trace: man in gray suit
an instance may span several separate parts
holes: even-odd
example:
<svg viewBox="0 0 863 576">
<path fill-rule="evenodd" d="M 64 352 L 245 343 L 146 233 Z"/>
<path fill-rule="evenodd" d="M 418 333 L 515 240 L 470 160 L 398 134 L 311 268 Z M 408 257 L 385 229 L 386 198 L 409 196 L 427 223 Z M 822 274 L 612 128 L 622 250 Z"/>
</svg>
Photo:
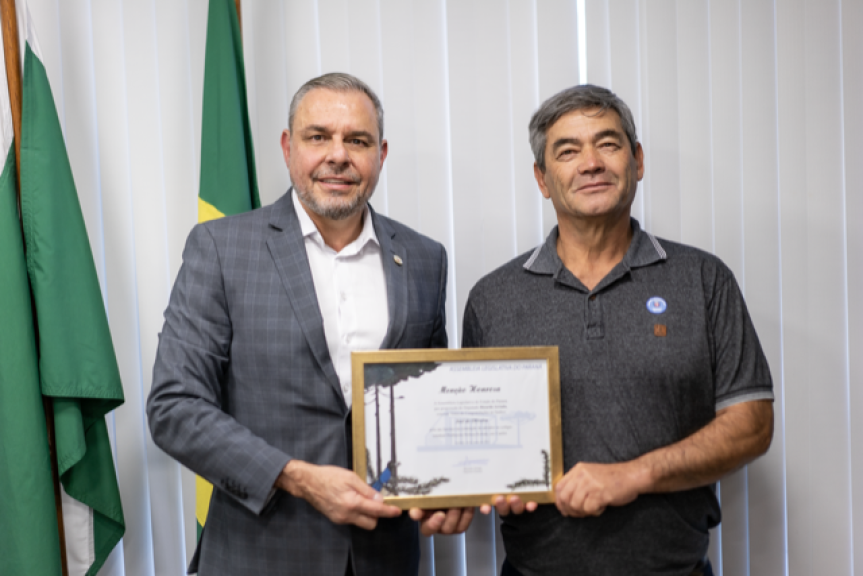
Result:
<svg viewBox="0 0 863 576">
<path fill-rule="evenodd" d="M 154 443 L 215 486 L 206 527 L 191 567 L 207 575 L 282 574 L 344 575 L 417 574 L 419 557 L 417 519 L 424 534 L 461 532 L 469 525 L 473 510 L 403 514 L 347 468 L 351 463 L 350 352 L 359 349 L 445 347 L 446 253 L 439 244 L 367 207 L 387 153 L 380 101 L 364 82 L 345 74 L 329 74 L 305 83 L 291 102 L 288 130 L 282 134 L 282 147 L 294 188 L 270 207 L 197 225 L 189 236 L 181 268 L 166 311 L 147 409 Z"/>
</svg>

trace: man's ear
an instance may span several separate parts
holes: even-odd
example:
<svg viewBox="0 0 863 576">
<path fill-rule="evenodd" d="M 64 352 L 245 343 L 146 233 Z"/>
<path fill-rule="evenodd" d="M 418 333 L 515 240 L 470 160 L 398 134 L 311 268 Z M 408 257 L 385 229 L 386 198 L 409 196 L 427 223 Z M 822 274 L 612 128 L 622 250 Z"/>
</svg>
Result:
<svg viewBox="0 0 863 576">
<path fill-rule="evenodd" d="M 380 164 L 381 169 L 388 154 L 388 143 L 386 139 L 383 139 L 381 143 Z"/>
<path fill-rule="evenodd" d="M 289 165 L 290 153 L 290 132 L 287 128 L 282 132 L 280 141 L 283 154 L 286 165 Z"/>
<path fill-rule="evenodd" d="M 642 146 L 640 142 L 636 143 L 635 158 L 637 167 L 637 171 L 638 181 L 642 180 L 644 173 L 644 152 Z"/>
<path fill-rule="evenodd" d="M 533 168 L 534 168 L 534 175 L 541 192 L 541 193 L 546 199 L 550 198 L 550 193 L 549 193 L 544 180 L 544 173 L 539 167 L 535 161 Z"/>
</svg>

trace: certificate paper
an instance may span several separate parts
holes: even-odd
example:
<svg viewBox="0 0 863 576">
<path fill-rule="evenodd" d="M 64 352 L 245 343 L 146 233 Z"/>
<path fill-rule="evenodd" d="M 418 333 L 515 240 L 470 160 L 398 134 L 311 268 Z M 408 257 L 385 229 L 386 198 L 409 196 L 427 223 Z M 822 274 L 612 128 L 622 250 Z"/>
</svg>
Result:
<svg viewBox="0 0 863 576">
<path fill-rule="evenodd" d="M 354 385 L 354 470 L 385 497 L 385 501 L 401 507 L 432 508 L 490 503 L 494 495 L 516 493 L 525 501 L 553 502 L 552 484 L 562 473 L 559 388 L 557 348 L 501 348 L 493 349 L 390 351 L 353 353 Z"/>
</svg>

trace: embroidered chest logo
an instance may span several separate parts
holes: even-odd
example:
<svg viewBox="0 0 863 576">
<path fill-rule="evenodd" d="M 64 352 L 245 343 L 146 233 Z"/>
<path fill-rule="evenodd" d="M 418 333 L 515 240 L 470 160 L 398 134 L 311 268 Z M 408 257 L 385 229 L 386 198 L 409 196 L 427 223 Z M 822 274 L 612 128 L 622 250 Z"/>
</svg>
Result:
<svg viewBox="0 0 863 576">
<path fill-rule="evenodd" d="M 646 304 L 648 311 L 654 314 L 661 314 L 665 312 L 667 308 L 667 303 L 662 297 L 654 296 L 648 300 Z"/>
</svg>

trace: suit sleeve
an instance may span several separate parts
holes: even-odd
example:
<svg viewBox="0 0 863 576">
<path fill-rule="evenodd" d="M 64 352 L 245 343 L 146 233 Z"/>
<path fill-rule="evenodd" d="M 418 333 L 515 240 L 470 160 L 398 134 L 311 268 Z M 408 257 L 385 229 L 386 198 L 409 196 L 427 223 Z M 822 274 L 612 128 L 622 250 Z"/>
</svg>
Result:
<svg viewBox="0 0 863 576">
<path fill-rule="evenodd" d="M 447 280 L 448 262 L 445 248 L 440 245 L 440 271 L 438 293 L 438 310 L 430 343 L 430 348 L 447 348 L 448 344 L 448 339 L 446 329 L 446 302 Z"/>
<path fill-rule="evenodd" d="M 198 224 L 189 236 L 183 257 L 184 261 L 173 289 L 160 336 L 153 376 L 153 383 L 147 404 L 149 424 L 154 442 L 167 453 L 258 515 L 264 509 L 276 479 L 291 457 L 270 445 L 223 411 L 222 389 L 230 360 L 232 329 L 217 246 L 206 226 Z"/>
</svg>

